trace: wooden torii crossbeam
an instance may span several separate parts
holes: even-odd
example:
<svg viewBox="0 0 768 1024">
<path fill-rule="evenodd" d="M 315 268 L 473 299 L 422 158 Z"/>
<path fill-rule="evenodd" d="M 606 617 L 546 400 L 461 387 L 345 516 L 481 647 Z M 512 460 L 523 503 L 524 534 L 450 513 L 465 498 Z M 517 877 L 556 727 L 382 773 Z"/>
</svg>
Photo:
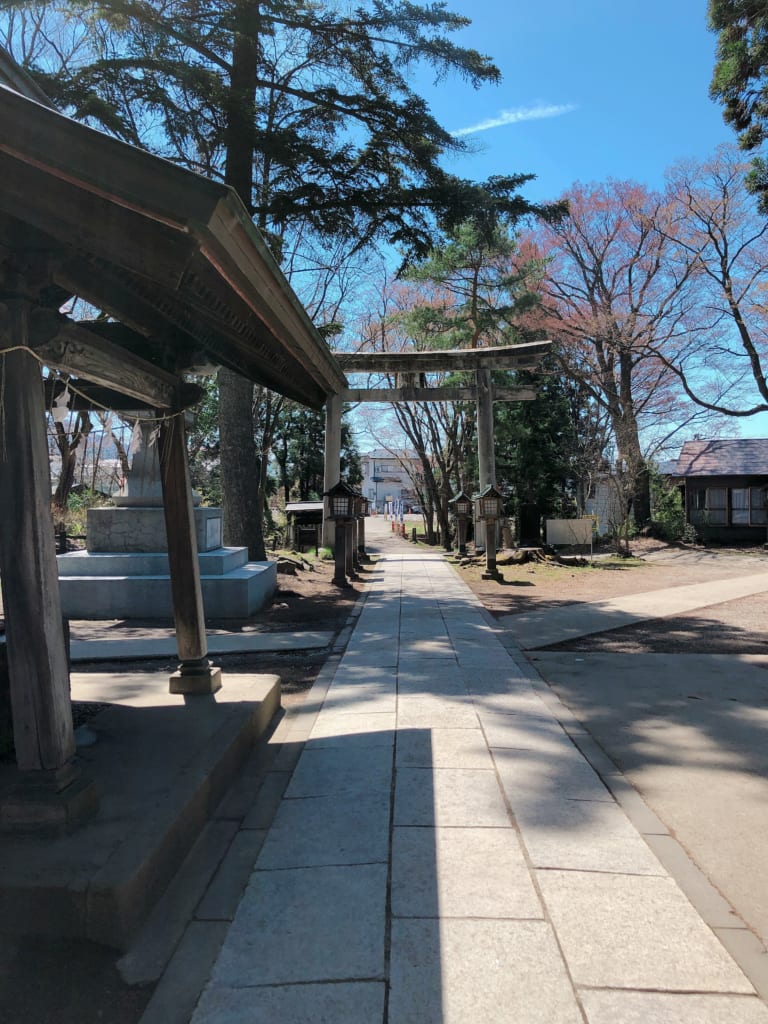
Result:
<svg viewBox="0 0 768 1024">
<path fill-rule="evenodd" d="M 539 341 L 517 345 L 483 348 L 396 352 L 372 352 L 336 353 L 336 360 L 345 372 L 366 373 L 378 372 L 400 373 L 456 372 L 464 370 L 515 369 L 534 369 L 551 347 L 551 341 Z"/>
</svg>

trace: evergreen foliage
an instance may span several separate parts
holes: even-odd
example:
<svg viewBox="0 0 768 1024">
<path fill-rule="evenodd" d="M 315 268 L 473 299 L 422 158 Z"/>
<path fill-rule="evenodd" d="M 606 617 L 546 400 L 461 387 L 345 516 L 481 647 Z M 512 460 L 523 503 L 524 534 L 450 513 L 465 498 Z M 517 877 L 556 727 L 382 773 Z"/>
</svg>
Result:
<svg viewBox="0 0 768 1024">
<path fill-rule="evenodd" d="M 710 28 L 718 34 L 716 60 L 709 94 L 724 106 L 724 119 L 737 133 L 741 147 L 746 150 L 758 150 L 768 138 L 768 9 L 762 0 L 709 0 L 708 15 Z M 768 161 L 761 155 L 754 158 L 748 181 L 750 189 L 758 195 L 762 214 L 768 213 Z"/>
<path fill-rule="evenodd" d="M 500 73 L 488 56 L 456 44 L 451 37 L 470 22 L 441 3 L 421 5 L 402 0 L 369 0 L 352 10 L 335 4 L 287 0 L 72 0 L 65 9 L 89 26 L 90 45 L 62 65 L 46 50 L 19 54 L 29 70 L 60 108 L 133 144 L 143 146 L 189 168 L 235 185 L 279 257 L 286 238 L 308 228 L 322 237 L 345 240 L 350 250 L 359 250 L 376 239 L 386 239 L 408 257 L 425 254 L 433 242 L 436 223 L 454 227 L 472 214 L 481 222 L 494 223 L 498 207 L 518 216 L 537 209 L 518 194 L 530 175 L 497 176 L 483 185 L 454 177 L 441 168 L 440 156 L 467 147 L 439 124 L 409 84 L 409 71 L 418 64 L 431 66 L 436 79 L 457 74 L 475 87 L 500 81 Z M 5 4 L 10 10 L 27 6 L 49 11 L 49 18 L 66 18 L 57 0 L 44 4 Z M 242 160 L 248 161 L 249 186 L 244 185 Z"/>
<path fill-rule="evenodd" d="M 541 515 L 547 517 L 567 517 L 576 511 L 576 459 L 578 444 L 575 425 L 571 416 L 566 385 L 562 378 L 553 372 L 554 366 L 544 364 L 541 375 L 526 373 L 494 373 L 494 380 L 500 384 L 537 387 L 538 395 L 533 401 L 497 403 L 494 410 L 497 479 L 499 488 L 507 497 L 505 513 L 514 516 L 519 515 L 520 505 L 533 504 L 539 507 Z"/>
</svg>

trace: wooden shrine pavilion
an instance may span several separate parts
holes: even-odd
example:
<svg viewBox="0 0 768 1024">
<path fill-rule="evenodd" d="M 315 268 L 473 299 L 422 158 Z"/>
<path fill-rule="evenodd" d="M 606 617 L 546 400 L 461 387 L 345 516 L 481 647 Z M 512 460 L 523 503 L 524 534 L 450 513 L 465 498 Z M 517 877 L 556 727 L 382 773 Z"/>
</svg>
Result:
<svg viewBox="0 0 768 1024">
<path fill-rule="evenodd" d="M 69 682 L 50 509 L 50 489 L 42 366 L 64 370 L 77 380 L 72 390 L 103 407 L 156 410 L 161 423 L 160 454 L 179 665 L 171 684 L 177 693 L 213 692 L 221 674 L 208 661 L 184 429 L 184 409 L 198 400 L 197 390 L 183 382 L 182 373 L 201 364 L 223 366 L 316 409 L 347 380 L 274 261 L 237 195 L 230 189 L 68 119 L 46 105 L 45 99 L 4 56 L 0 63 L 0 539 L 0 554 L 15 744 L 20 782 L 15 793 L 0 805 L 0 824 L 35 826 L 34 815 L 72 819 L 87 801 L 73 765 L 75 748 L 69 702 Z M 109 315 L 92 323 L 76 322 L 60 311 L 76 296 Z"/>
</svg>

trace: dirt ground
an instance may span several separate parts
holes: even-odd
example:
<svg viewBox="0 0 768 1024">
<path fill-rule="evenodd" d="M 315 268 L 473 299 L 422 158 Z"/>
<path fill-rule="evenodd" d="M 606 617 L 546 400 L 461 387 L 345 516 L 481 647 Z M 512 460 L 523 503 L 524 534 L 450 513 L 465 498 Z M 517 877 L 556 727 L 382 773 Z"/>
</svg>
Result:
<svg viewBox="0 0 768 1024">
<path fill-rule="evenodd" d="M 632 544 L 633 558 L 621 559 L 600 554 L 593 562 L 579 556 L 567 556 L 563 565 L 552 562 L 500 566 L 501 582 L 480 580 L 481 567 L 475 564 L 458 569 L 459 573 L 495 617 L 519 614 L 532 609 L 554 608 L 573 603 L 595 601 L 692 584 L 768 572 L 768 554 L 761 549 L 701 548 L 666 545 L 656 541 L 641 540 Z M 559 649 L 621 653 L 674 653 L 678 652 L 768 654 L 768 636 L 764 627 L 768 618 L 768 593 L 719 604 L 715 587 L 711 606 L 670 619 L 656 619 L 556 645 Z"/>
</svg>

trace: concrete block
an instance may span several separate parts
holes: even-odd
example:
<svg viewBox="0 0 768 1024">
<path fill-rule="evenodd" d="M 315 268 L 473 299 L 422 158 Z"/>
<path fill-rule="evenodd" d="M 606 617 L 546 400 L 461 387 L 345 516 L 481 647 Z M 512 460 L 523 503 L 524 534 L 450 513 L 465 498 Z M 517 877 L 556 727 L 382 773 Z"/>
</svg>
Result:
<svg viewBox="0 0 768 1024">
<path fill-rule="evenodd" d="M 569 799 L 614 802 L 611 794 L 594 771 L 574 748 L 565 748 L 556 755 L 548 751 L 516 750 L 495 748 L 492 752 L 503 788 L 514 809 L 525 802 L 549 799 L 553 797 Z"/>
<path fill-rule="evenodd" d="M 757 1024 L 768 1024 L 768 1009 L 762 1001 L 753 996 L 684 994 L 678 993 L 599 991 L 585 990 L 580 994 L 589 1024 L 650 1024 Z"/>
<path fill-rule="evenodd" d="M 203 994 L 190 1024 L 266 1024 L 359 1024 L 383 1020 L 385 985 L 379 982 L 336 982 L 325 984 L 307 984 L 292 986 L 274 986 L 244 989 L 211 985 Z"/>
<path fill-rule="evenodd" d="M 392 849 L 392 914 L 399 917 L 544 918 L 515 829 L 510 828 L 467 829 L 463 828 L 394 828 Z"/>
<path fill-rule="evenodd" d="M 336 747 L 321 749 L 305 749 L 294 772 L 285 794 L 286 799 L 292 799 L 323 796 L 348 796 L 356 793 L 391 792 L 393 767 L 392 751 L 387 747 L 369 749 Z"/>
<path fill-rule="evenodd" d="M 102 552 L 75 551 L 56 556 L 59 577 L 165 576 L 169 574 L 168 555 L 164 552 Z M 211 551 L 198 553 L 198 559 L 201 575 L 221 575 L 242 567 L 248 562 L 247 549 L 243 547 L 221 547 Z"/>
<path fill-rule="evenodd" d="M 507 827 L 510 823 L 495 774 L 491 772 L 459 769 L 438 769 L 402 768 L 397 770 L 394 824 L 400 826 L 477 827 Z"/>
<path fill-rule="evenodd" d="M 164 511 L 163 507 L 108 507 L 88 509 L 86 550 L 94 552 L 159 552 L 168 550 Z M 198 551 L 206 551 L 222 546 L 222 509 L 199 506 L 193 510 Z"/>
<path fill-rule="evenodd" d="M 528 681 L 519 674 L 514 666 L 499 672 L 490 673 L 479 668 L 462 666 L 460 670 L 467 690 L 474 695 L 497 699 L 492 708 L 500 713 L 525 713 L 542 717 L 551 717 L 550 713 L 539 697 L 533 691 Z"/>
<path fill-rule="evenodd" d="M 241 987 L 325 981 L 384 980 L 386 864 L 366 864 L 350 866 L 328 866 L 297 870 L 256 871 L 249 884 L 223 947 L 212 977 L 215 986 Z"/>
<path fill-rule="evenodd" d="M 237 832 L 195 912 L 196 920 L 233 920 L 241 898 L 251 876 L 266 835 L 266 830 L 248 829 Z"/>
<path fill-rule="evenodd" d="M 189 925 L 175 954 L 153 994 L 138 1024 L 187 1024 L 194 1009 L 205 981 L 220 950 L 229 926 L 227 922 L 202 922 L 192 921 Z"/>
<path fill-rule="evenodd" d="M 733 927 L 726 928 L 716 927 L 713 931 L 739 966 L 745 973 L 763 1001 L 768 1002 L 768 953 L 764 945 L 756 935 L 746 927 L 737 928 Z"/>
<path fill-rule="evenodd" d="M 603 801 L 571 800 L 555 794 L 543 799 L 533 798 L 512 803 L 513 810 L 531 861 L 537 867 L 652 875 L 664 875 L 664 870 L 648 846 L 616 804 Z"/>
<path fill-rule="evenodd" d="M 118 968 L 124 980 L 130 985 L 143 984 L 155 981 L 159 978 L 183 934 L 196 906 L 203 895 L 235 835 L 237 827 L 234 822 L 208 822 L 160 899 L 153 908 L 128 952 L 118 962 Z"/>
<path fill-rule="evenodd" d="M 445 696 L 437 697 L 426 694 L 414 695 L 407 694 L 399 698 L 397 718 L 398 729 L 463 728 L 474 730 L 478 727 L 478 718 L 472 701 L 467 698 Z"/>
<path fill-rule="evenodd" d="M 439 695 L 448 696 L 454 695 L 465 696 L 467 692 L 465 681 L 459 668 L 454 663 L 446 662 L 441 662 L 438 672 L 425 672 L 423 666 L 401 663 L 397 677 L 398 693 L 402 696 L 430 695 L 435 697 Z"/>
<path fill-rule="evenodd" d="M 359 713 L 396 712 L 397 696 L 393 678 L 381 684 L 372 683 L 342 683 L 336 678 L 323 704 L 325 710 L 335 710 L 341 713 Z"/>
<path fill-rule="evenodd" d="M 487 1024 L 581 1024 L 582 1019 L 550 926 L 540 921 L 434 920 L 395 919 L 392 926 L 389 1021 L 424 1024 L 467 1024 L 472 1021 Z"/>
<path fill-rule="evenodd" d="M 755 990 L 671 878 L 554 871 L 537 871 L 537 879 L 571 974 L 577 985 L 601 987 L 752 994 Z"/>
<path fill-rule="evenodd" d="M 743 924 L 731 906 L 715 888 L 691 859 L 675 838 L 670 835 L 649 835 L 645 839 L 667 871 L 672 876 L 707 924 L 713 928 L 742 928 Z"/>
<path fill-rule="evenodd" d="M 398 768 L 412 767 L 425 768 L 455 768 L 473 770 L 493 770 L 493 762 L 482 732 L 479 728 L 418 728 L 398 730 L 396 760 Z"/>
<path fill-rule="evenodd" d="M 302 800 L 284 800 L 281 804 L 258 859 L 258 867 L 263 870 L 337 864 L 386 863 L 388 856 L 390 805 L 390 792 L 358 793 L 341 797 L 321 797 Z"/>
<path fill-rule="evenodd" d="M 141 618 L 170 618 L 173 613 L 170 578 L 165 575 L 151 575 L 141 576 L 128 575 L 109 577 L 95 577 L 63 576 L 59 580 L 63 613 L 69 617 L 86 619 Z M 205 615 L 210 618 L 245 618 L 251 616 L 270 600 L 276 586 L 276 562 L 248 563 L 221 576 L 201 576 L 201 585 Z"/>
<path fill-rule="evenodd" d="M 455 660 L 455 655 L 453 647 L 448 637 L 433 637 L 427 629 L 421 635 L 410 638 L 401 636 L 400 643 L 400 663 L 426 659 L 430 660 L 437 659 Z"/>
<path fill-rule="evenodd" d="M 255 796 L 244 818 L 242 825 L 243 829 L 268 829 L 271 825 L 291 776 L 290 771 L 276 769 L 269 772 L 254 785 Z"/>
<path fill-rule="evenodd" d="M 539 715 L 530 715 L 523 713 L 488 713 L 482 706 L 479 710 L 479 717 L 487 738 L 488 745 L 492 748 L 512 748 L 520 750 L 531 750 L 559 757 L 569 756 L 575 761 L 583 761 L 583 757 L 563 730 L 559 723 L 550 717 L 544 718 Z"/>
<path fill-rule="evenodd" d="M 343 714 L 336 709 L 331 709 L 319 713 L 307 741 L 313 746 L 347 746 L 351 744 L 363 746 L 390 746 L 394 745 L 395 721 L 395 714 L 386 712 L 376 713 Z"/>
<path fill-rule="evenodd" d="M 605 784 L 634 825 L 643 834 L 649 836 L 669 834 L 669 829 L 658 817 L 645 802 L 641 796 L 628 780 L 621 774 L 606 774 L 602 776 Z"/>
</svg>

